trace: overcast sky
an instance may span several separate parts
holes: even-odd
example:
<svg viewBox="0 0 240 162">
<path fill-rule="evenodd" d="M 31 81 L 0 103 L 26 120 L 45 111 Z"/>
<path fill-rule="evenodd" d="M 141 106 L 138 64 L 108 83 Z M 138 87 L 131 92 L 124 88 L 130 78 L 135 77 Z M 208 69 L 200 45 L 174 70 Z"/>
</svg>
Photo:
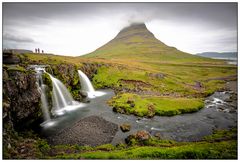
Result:
<svg viewBox="0 0 240 162">
<path fill-rule="evenodd" d="M 46 52 L 65 55 L 79 56 L 93 51 L 114 38 L 121 29 L 133 22 L 145 22 L 146 26 L 156 37 L 167 45 L 176 47 L 180 50 L 194 54 L 207 51 L 226 52 L 228 51 L 233 52 L 237 51 L 237 3 L 5 3 L 3 5 L 3 48 L 17 48 L 33 50 L 38 47 Z"/>
</svg>

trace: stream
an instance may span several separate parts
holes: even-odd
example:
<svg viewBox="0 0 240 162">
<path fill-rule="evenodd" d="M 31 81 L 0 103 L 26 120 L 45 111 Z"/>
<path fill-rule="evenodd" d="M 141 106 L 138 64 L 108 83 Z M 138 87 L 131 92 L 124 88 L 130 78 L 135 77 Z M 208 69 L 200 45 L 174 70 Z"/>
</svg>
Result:
<svg viewBox="0 0 240 162">
<path fill-rule="evenodd" d="M 63 116 L 57 117 L 59 118 L 52 119 L 51 126 L 47 127 L 43 127 L 42 132 L 44 135 L 49 136 L 53 135 L 63 129 L 71 126 L 75 123 L 81 119 L 91 116 L 99 116 L 103 118 L 108 121 L 115 123 L 119 126 L 123 124 L 123 123 L 127 123 L 131 125 L 131 131 L 124 133 L 119 128 L 117 132 L 112 141 L 112 144 L 116 144 L 120 142 L 124 142 L 124 139 L 129 135 L 134 133 L 139 130 L 145 130 L 149 131 L 153 135 L 157 135 L 164 139 L 169 139 L 179 141 L 196 141 L 200 140 L 204 136 L 212 134 L 213 130 L 218 129 L 228 129 L 237 126 L 237 100 L 236 95 L 233 91 L 217 92 L 205 99 L 205 107 L 198 112 L 186 114 L 178 115 L 171 117 L 159 116 L 155 116 L 152 118 L 143 118 L 137 117 L 133 115 L 129 115 L 121 114 L 113 112 L 111 107 L 106 103 L 109 99 L 115 95 L 111 89 L 107 89 L 103 90 L 99 90 L 106 93 L 105 95 L 92 99 L 90 103 L 88 103 L 84 106 L 69 112 Z M 234 94 L 235 96 L 234 100 L 233 98 Z"/>
</svg>

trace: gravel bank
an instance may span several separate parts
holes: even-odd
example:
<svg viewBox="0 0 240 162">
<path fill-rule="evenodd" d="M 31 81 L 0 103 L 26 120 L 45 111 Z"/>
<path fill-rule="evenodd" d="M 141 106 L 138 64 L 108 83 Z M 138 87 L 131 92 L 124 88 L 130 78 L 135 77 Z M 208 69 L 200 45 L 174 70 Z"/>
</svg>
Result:
<svg viewBox="0 0 240 162">
<path fill-rule="evenodd" d="M 118 125 L 115 124 L 108 121 L 107 121 L 101 117 L 95 116 L 91 116 L 80 120 L 70 127 L 62 130 L 55 135 L 53 136 L 48 137 L 49 142 L 54 145 L 59 144 L 73 144 L 84 145 L 95 146 L 110 143 L 118 130 Z"/>
</svg>

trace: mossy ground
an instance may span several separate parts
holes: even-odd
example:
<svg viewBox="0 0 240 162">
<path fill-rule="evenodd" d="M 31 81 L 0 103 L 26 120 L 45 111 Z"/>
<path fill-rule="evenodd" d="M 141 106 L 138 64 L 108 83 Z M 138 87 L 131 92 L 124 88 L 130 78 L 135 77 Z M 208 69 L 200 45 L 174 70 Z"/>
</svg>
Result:
<svg viewBox="0 0 240 162">
<path fill-rule="evenodd" d="M 103 88 L 112 88 L 121 93 L 126 93 L 138 94 L 134 104 L 137 106 L 129 108 L 129 105 L 122 102 L 117 103 L 119 99 L 113 104 L 115 98 L 110 103 L 116 107 L 121 107 L 123 113 L 132 113 L 139 116 L 166 115 L 174 115 L 196 111 L 203 107 L 202 103 L 202 99 L 218 90 L 222 90 L 224 87 L 227 79 L 220 79 L 229 76 L 237 75 L 237 70 L 236 66 L 228 65 L 222 61 L 200 58 L 201 61 L 197 63 L 195 59 L 199 57 L 190 57 L 187 59 L 194 59 L 186 62 L 176 61 L 172 60 L 168 61 L 162 61 L 158 59 L 147 60 L 145 59 L 135 61 L 124 59 L 97 59 L 93 58 L 89 59 L 80 57 L 68 57 L 51 55 L 35 54 L 25 54 L 26 62 L 30 62 L 47 63 L 51 65 L 55 76 L 65 84 L 76 99 L 79 96 L 80 86 L 78 79 L 77 73 L 71 76 L 73 78 L 69 79 L 70 75 L 63 75 L 66 73 L 59 72 L 58 64 L 64 64 L 71 65 L 76 70 L 82 67 L 84 62 L 93 63 L 100 63 L 104 65 L 97 68 L 97 73 L 93 75 L 92 82 L 96 89 Z M 152 103 L 154 108 L 148 108 Z M 149 95 L 146 99 L 145 93 Z M 129 95 L 127 94 L 123 95 L 123 97 Z M 163 97 L 168 96 L 168 99 Z M 236 77 L 230 79 L 237 79 Z"/>
<path fill-rule="evenodd" d="M 136 141 L 129 144 L 119 144 L 115 146 L 108 144 L 103 145 L 94 147 L 87 146 L 71 145 L 59 145 L 51 146 L 44 140 L 39 139 L 35 141 L 28 141 L 28 145 L 34 153 L 33 159 L 99 159 L 237 159 L 237 138 L 236 140 L 237 132 L 236 128 L 229 130 L 221 130 L 215 131 L 213 135 L 207 136 L 201 141 L 197 142 L 180 142 L 165 140 L 159 140 L 153 137 L 148 140 L 142 141 Z M 22 142 L 18 143 L 14 148 L 19 150 L 18 146 L 22 146 Z M 18 158 L 24 158 L 23 154 L 15 157 Z M 4 153 L 4 157 L 8 158 L 9 154 Z M 26 145 L 26 139 L 25 142 Z"/>
<path fill-rule="evenodd" d="M 140 96 L 135 94 L 127 93 L 123 93 L 125 94 L 117 95 L 118 96 L 112 98 L 109 102 L 115 111 L 130 114 L 134 114 L 141 117 L 144 116 L 148 116 L 150 117 L 155 115 L 159 115 L 170 116 L 177 115 L 183 113 L 188 113 L 197 111 L 202 108 L 203 108 L 204 104 L 203 99 L 189 98 L 175 98 L 171 97 L 145 96 Z"/>
<path fill-rule="evenodd" d="M 98 68 L 98 72 L 93 76 L 93 83 L 96 88 L 100 88 L 109 87 L 120 91 L 119 95 L 110 101 L 110 104 L 123 105 L 122 109 L 129 113 L 134 113 L 139 116 L 166 115 L 175 115 L 180 113 L 196 111 L 202 107 L 202 99 L 215 91 L 223 88 L 227 80 L 219 79 L 213 79 L 233 75 L 237 75 L 237 67 L 225 64 L 221 61 L 206 59 L 197 60 L 189 58 L 184 61 L 171 60 L 165 61 L 161 60 L 149 60 L 147 59 L 136 61 L 126 59 L 98 59 L 92 58 L 90 59 L 78 57 L 68 57 L 52 55 L 38 54 L 26 54 L 21 57 L 22 62 L 22 66 L 27 66 L 30 64 L 49 64 L 56 67 L 61 64 L 70 64 L 75 70 L 83 66 L 83 62 L 96 63 L 100 63 L 106 65 Z M 51 146 L 44 140 L 29 135 L 21 136 L 15 132 L 11 140 L 11 147 L 9 148 L 8 143 L 4 143 L 3 150 L 3 159 L 24 159 L 28 158 L 37 159 L 237 159 L 237 136 L 236 129 L 229 131 L 218 131 L 199 142 L 184 142 L 166 141 L 154 139 L 142 142 L 134 141 L 131 145 L 121 144 L 114 146 L 110 144 L 95 147 L 72 145 L 65 145 Z M 70 82 L 69 77 L 57 72 L 53 74 L 67 85 L 74 85 L 80 88 L 80 84 L 76 80 L 76 74 Z M 163 77 L 154 77 L 158 73 L 163 74 Z M 201 87 L 196 86 L 196 82 L 201 82 Z M 71 87 L 70 91 L 73 95 L 75 89 Z M 9 70 L 15 70 L 20 71 L 23 69 L 15 68 Z M 149 95 L 144 94 L 148 91 Z"/>
</svg>

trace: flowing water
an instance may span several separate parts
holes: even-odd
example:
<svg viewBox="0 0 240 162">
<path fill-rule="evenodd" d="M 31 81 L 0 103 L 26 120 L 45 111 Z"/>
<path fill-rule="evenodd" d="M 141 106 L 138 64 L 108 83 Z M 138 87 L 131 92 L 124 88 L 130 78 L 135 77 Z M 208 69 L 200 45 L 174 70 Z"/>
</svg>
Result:
<svg viewBox="0 0 240 162">
<path fill-rule="evenodd" d="M 50 117 L 48 102 L 46 95 L 46 90 L 47 86 L 43 83 L 42 76 L 42 75 L 45 71 L 45 69 L 41 67 L 36 67 L 35 69 L 36 73 L 37 83 L 41 96 L 41 108 L 43 113 L 43 117 L 45 122 L 48 121 L 50 121 L 51 118 Z"/>
<path fill-rule="evenodd" d="M 33 68 L 36 72 L 37 83 L 41 96 L 41 106 L 43 114 L 44 122 L 40 125 L 43 127 L 48 127 L 54 125 L 54 119 L 58 116 L 64 115 L 66 113 L 82 107 L 86 105 L 85 104 L 75 101 L 66 87 L 61 81 L 51 75 L 52 74 L 47 73 L 45 69 L 48 65 L 33 65 L 28 68 Z M 46 86 L 43 82 L 42 76 L 44 72 L 45 73 L 49 75 L 52 82 L 53 89 L 52 92 L 53 93 L 52 98 L 52 108 L 49 107 L 49 103 L 46 96 L 47 92 L 47 84 Z M 54 118 L 50 119 L 52 115 Z M 50 115 L 50 111 L 51 109 L 51 113 Z"/>
<path fill-rule="evenodd" d="M 88 104 L 84 104 L 74 101 L 67 89 L 61 82 L 50 74 L 49 75 L 52 81 L 53 87 L 53 103 L 52 114 L 58 117 L 52 118 L 47 127 L 43 127 L 42 132 L 45 136 L 51 136 L 66 128 L 70 128 L 81 119 L 91 116 L 99 116 L 110 122 L 120 125 L 127 123 L 131 125 L 131 131 L 124 133 L 119 129 L 113 139 L 112 144 L 116 144 L 120 142 L 124 142 L 124 139 L 129 135 L 134 133 L 139 130 L 147 130 L 153 135 L 157 135 L 164 139 L 170 139 L 178 141 L 195 141 L 200 140 L 204 136 L 212 134 L 213 130 L 218 129 L 228 129 L 237 125 L 237 101 L 235 92 L 230 91 L 222 92 L 216 92 L 205 100 L 205 107 L 199 111 L 194 113 L 184 114 L 171 117 L 155 116 L 152 118 L 140 118 L 133 115 L 126 115 L 113 112 L 111 107 L 106 104 L 108 100 L 115 95 L 111 89 L 98 91 L 106 95 L 99 95 L 97 98 L 96 92 L 85 74 L 80 71 L 78 71 L 81 83 L 82 90 L 88 93 L 88 97 L 92 98 Z M 47 104 L 43 104 L 43 110 L 45 121 L 50 119 L 49 113 L 47 108 Z M 43 103 L 47 103 L 45 94 L 45 86 L 39 86 L 43 95 L 41 97 Z M 38 75 L 39 85 L 44 85 L 40 76 L 45 71 L 40 69 Z M 235 97 L 235 99 L 231 98 Z"/>
<path fill-rule="evenodd" d="M 88 98 L 93 98 L 104 95 L 106 93 L 99 91 L 95 91 L 95 90 L 88 77 L 80 70 L 78 70 L 79 77 L 80 79 L 81 87 L 81 91 L 86 92 L 88 96 Z"/>
<path fill-rule="evenodd" d="M 70 127 L 79 120 L 89 116 L 96 115 L 104 118 L 106 120 L 118 124 L 119 126 L 124 123 L 127 123 L 131 124 L 131 131 L 124 133 L 119 129 L 114 138 L 111 144 L 115 144 L 120 142 L 124 142 L 124 139 L 129 135 L 134 133 L 139 130 L 147 130 L 153 135 L 160 133 L 161 137 L 165 139 L 171 139 L 179 141 L 193 141 L 200 140 L 203 136 L 208 135 L 212 133 L 214 129 L 224 129 L 233 127 L 237 125 L 237 105 L 226 101 L 231 97 L 231 92 L 216 92 L 211 96 L 207 98 L 205 104 L 205 108 L 197 112 L 170 117 L 156 116 L 152 118 L 141 118 L 131 115 L 126 115 L 113 112 L 111 107 L 109 107 L 106 103 L 109 99 L 115 95 L 112 90 L 101 90 L 107 94 L 91 100 L 91 102 L 84 107 L 76 110 L 54 120 L 54 126 L 43 129 L 43 133 L 47 136 L 53 135 L 65 128 Z M 216 98 L 218 100 L 216 103 Z M 225 110 L 230 109 L 232 110 Z"/>
<path fill-rule="evenodd" d="M 59 80 L 51 75 L 52 74 L 47 73 L 50 77 L 52 81 L 53 88 L 53 92 L 52 99 L 53 106 L 51 111 L 53 115 L 57 116 L 65 114 L 67 111 L 71 111 L 84 106 L 85 104 L 75 101 L 74 100 L 70 93 L 64 84 Z"/>
</svg>

